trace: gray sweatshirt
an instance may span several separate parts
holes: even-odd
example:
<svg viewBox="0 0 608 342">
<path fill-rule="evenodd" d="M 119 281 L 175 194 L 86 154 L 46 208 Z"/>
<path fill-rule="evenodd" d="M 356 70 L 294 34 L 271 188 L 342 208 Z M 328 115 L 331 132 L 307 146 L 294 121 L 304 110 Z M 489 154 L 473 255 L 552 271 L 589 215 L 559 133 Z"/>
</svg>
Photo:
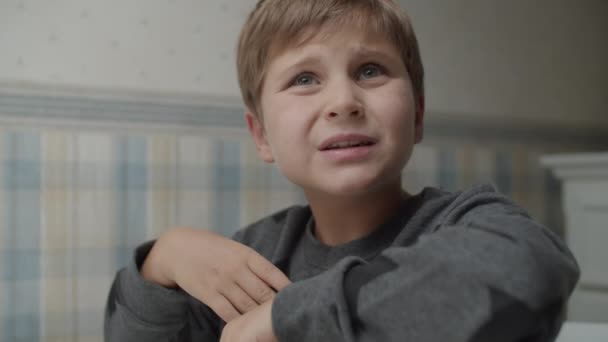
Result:
<svg viewBox="0 0 608 342">
<path fill-rule="evenodd" d="M 549 230 L 533 221 L 526 212 L 487 184 L 464 192 L 448 193 L 430 187 L 405 202 L 390 219 L 367 237 L 331 248 L 317 241 L 311 231 L 314 221 L 309 207 L 292 207 L 253 224 L 237 233 L 234 239 L 254 249 L 280 268 L 294 282 L 277 294 L 272 310 L 273 328 L 279 340 L 285 342 L 338 341 L 493 342 L 553 341 L 561 326 L 563 308 L 579 277 L 579 271 L 575 259 L 561 240 Z M 205 305 L 182 291 L 167 289 L 144 280 L 138 272 L 153 242 L 138 247 L 131 264 L 117 274 L 108 299 L 105 321 L 105 341 L 192 341 L 203 342 L 218 341 L 224 324 L 218 316 Z"/>
</svg>

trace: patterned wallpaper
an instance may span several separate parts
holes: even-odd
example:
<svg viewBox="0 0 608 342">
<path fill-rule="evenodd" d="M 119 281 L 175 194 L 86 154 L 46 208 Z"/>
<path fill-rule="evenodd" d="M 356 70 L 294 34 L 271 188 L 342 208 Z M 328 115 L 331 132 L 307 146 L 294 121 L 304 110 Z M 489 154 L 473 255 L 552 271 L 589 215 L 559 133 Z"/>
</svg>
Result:
<svg viewBox="0 0 608 342">
<path fill-rule="evenodd" d="M 214 94 L 238 95 L 233 55 L 238 33 L 246 15 L 254 4 L 255 0 L 226 1 L 222 0 L 158 0 L 136 1 L 57 0 L 51 1 L 3 0 L 0 5 L 0 80 L 24 80 L 44 83 L 115 88 L 153 89 Z"/>
<path fill-rule="evenodd" d="M 304 201 L 301 192 L 283 178 L 274 166 L 263 164 L 258 158 L 242 123 L 241 109 L 191 105 L 31 96 L 0 95 L 0 341 L 65 342 L 102 342 L 103 305 L 116 270 L 125 264 L 137 244 L 156 237 L 171 226 L 180 225 L 209 228 L 229 236 L 237 229 L 280 208 Z M 453 124 L 440 125 L 436 122 L 428 124 L 425 142 L 417 147 L 404 173 L 404 182 L 407 189 L 415 193 L 425 186 L 437 186 L 451 190 L 462 189 L 476 183 L 491 182 L 529 211 L 535 218 L 560 231 L 559 188 L 538 163 L 540 155 L 559 147 L 545 144 L 565 132 L 517 134 L 505 126 L 484 128 L 485 135 Z M 568 137 L 561 144 L 577 141 Z"/>
<path fill-rule="evenodd" d="M 604 42 L 608 23 L 605 19 L 606 1 L 582 0 L 573 5 L 566 1 L 541 0 L 533 1 L 472 0 L 465 5 L 439 0 L 399 0 L 411 15 L 418 35 L 427 72 L 428 109 L 440 113 L 514 118 L 562 124 L 568 126 L 585 124 L 584 129 L 596 127 L 599 123 L 608 128 L 604 85 L 608 72 L 608 47 Z M 0 6 L 0 91 L 3 82 L 25 82 L 56 86 L 146 90 L 239 97 L 234 65 L 234 50 L 240 26 L 257 0 L 58 0 L 46 1 L 24 0 L 1 0 Z"/>
</svg>

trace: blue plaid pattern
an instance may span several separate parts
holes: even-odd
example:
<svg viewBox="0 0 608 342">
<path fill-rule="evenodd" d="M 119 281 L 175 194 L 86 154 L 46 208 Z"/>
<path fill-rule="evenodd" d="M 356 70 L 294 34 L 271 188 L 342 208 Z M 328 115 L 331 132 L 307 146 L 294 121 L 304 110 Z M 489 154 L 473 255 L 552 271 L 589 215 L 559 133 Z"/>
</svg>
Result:
<svg viewBox="0 0 608 342">
<path fill-rule="evenodd" d="M 135 246 L 157 236 L 170 227 L 179 225 L 210 229 L 229 235 L 242 226 L 288 205 L 305 202 L 302 192 L 285 180 L 276 169 L 259 161 L 252 143 L 243 131 L 240 137 L 223 137 L 219 126 L 217 134 L 206 136 L 165 132 L 141 133 L 118 133 L 110 131 L 42 128 L 28 129 L 0 127 L 0 341 L 101 341 L 105 300 L 115 272 L 125 264 Z M 443 144 L 430 137 L 425 144 L 418 146 L 404 173 L 404 185 L 415 192 L 426 186 L 438 186 L 453 190 L 480 182 L 493 181 L 541 221 L 545 221 L 547 208 L 546 176 L 537 164 L 539 153 L 527 148 L 495 149 L 482 146 L 466 146 L 455 148 L 453 144 Z"/>
<path fill-rule="evenodd" d="M 171 135 L 118 135 L 114 134 L 43 131 L 24 131 L 1 129 L 0 134 L 0 309 L 0 341 L 101 341 L 104 303 L 115 271 L 125 265 L 135 246 L 160 234 L 169 227 L 183 225 L 216 230 L 229 236 L 239 227 L 287 204 L 301 202 L 303 195 L 286 181 L 274 179 L 277 173 L 268 166 L 251 162 L 256 158 L 252 145 L 244 140 Z M 244 184 L 250 188 L 249 193 L 243 190 Z"/>
</svg>

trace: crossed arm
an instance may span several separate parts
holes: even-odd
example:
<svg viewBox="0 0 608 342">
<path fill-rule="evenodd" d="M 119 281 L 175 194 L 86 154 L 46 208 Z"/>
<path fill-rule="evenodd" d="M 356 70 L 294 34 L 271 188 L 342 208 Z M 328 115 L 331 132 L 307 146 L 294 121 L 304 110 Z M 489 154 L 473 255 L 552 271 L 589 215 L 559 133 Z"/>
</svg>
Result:
<svg viewBox="0 0 608 342">
<path fill-rule="evenodd" d="M 196 329 L 183 325 L 189 315 L 184 308 L 178 319 L 161 322 L 147 321 L 163 328 L 154 333 L 145 328 L 147 341 L 252 341 L 401 341 L 405 340 L 428 341 L 551 341 L 561 328 L 560 311 L 578 279 L 578 268 L 567 248 L 547 229 L 536 224 L 522 212 L 500 201 L 485 200 L 461 215 L 454 215 L 410 244 L 388 248 L 375 258 L 366 261 L 355 257 L 346 258 L 330 269 L 314 277 L 291 284 L 279 271 L 262 261 L 257 273 L 248 257 L 257 256 L 238 243 L 230 244 L 233 248 L 245 248 L 245 257 L 238 262 L 247 268 L 210 266 L 211 274 L 221 277 L 225 270 L 224 281 L 215 280 L 207 290 L 190 290 L 190 295 L 211 308 L 207 314 L 198 316 Z M 268 288 L 244 285 L 245 280 L 234 278 L 234 274 L 243 274 L 245 269 L 263 282 Z M 164 276 L 175 279 L 164 284 L 170 286 L 175 283 L 188 293 L 188 285 L 181 285 L 176 272 L 165 272 Z M 227 323 L 220 337 L 218 327 L 213 325 L 214 312 Z M 209 258 L 223 265 L 234 253 Z M 201 273 L 199 280 L 190 283 L 210 284 L 209 277 Z M 119 336 L 119 324 L 114 321 L 109 330 Z M 235 284 L 239 285 L 243 292 L 228 290 Z M 132 309 L 128 311 L 138 320 L 144 319 Z M 212 300 L 210 293 L 221 296 L 224 300 Z M 220 240 L 212 240 L 217 248 L 221 245 Z M 182 272 L 189 277 L 190 272 L 185 267 Z"/>
</svg>

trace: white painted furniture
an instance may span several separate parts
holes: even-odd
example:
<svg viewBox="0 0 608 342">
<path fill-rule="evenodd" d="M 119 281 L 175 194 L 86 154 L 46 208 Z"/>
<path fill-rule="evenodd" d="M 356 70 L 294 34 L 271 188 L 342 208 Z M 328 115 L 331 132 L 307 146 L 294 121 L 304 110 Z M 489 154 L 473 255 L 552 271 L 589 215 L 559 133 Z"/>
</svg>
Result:
<svg viewBox="0 0 608 342">
<path fill-rule="evenodd" d="M 566 224 L 565 237 L 568 244 L 579 262 L 582 272 L 580 281 L 569 303 L 568 312 L 568 320 L 591 322 L 601 322 L 608 323 L 608 153 L 590 153 L 588 154 L 554 155 L 543 157 L 541 163 L 545 166 L 550 167 L 563 184 L 563 204 Z"/>
<path fill-rule="evenodd" d="M 608 342 L 608 324 L 593 323 L 573 322 L 569 321 L 564 323 L 556 342 Z"/>
</svg>

